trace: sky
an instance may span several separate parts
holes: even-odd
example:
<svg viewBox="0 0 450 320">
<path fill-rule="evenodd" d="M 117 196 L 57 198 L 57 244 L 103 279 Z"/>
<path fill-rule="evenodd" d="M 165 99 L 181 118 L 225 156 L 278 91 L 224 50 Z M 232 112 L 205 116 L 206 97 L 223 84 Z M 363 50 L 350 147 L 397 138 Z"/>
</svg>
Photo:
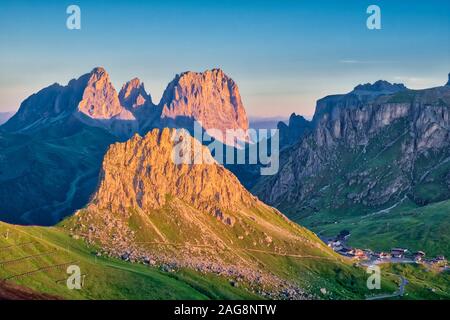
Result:
<svg viewBox="0 0 450 320">
<path fill-rule="evenodd" d="M 414 89 L 443 85 L 447 81 L 450 65 L 450 0 L 409 1 L 395 0 L 289 1 L 285 0 L 159 1 L 75 1 L 38 1 L 0 1 L 0 112 L 16 110 L 24 99 L 44 87 L 56 82 L 63 84 L 99 66 L 106 68 L 117 90 L 127 81 L 136 76 L 143 81 L 154 102 L 158 102 L 164 89 L 176 74 L 186 71 L 199 71 L 219 67 L 237 82 L 248 115 L 255 117 L 287 116 L 293 112 L 310 117 L 314 112 L 316 100 L 327 95 L 348 92 L 359 83 L 373 82 L 379 79 L 402 83 Z M 81 30 L 70 30 L 66 27 L 67 7 L 73 3 L 81 8 Z M 368 5 L 377 4 L 381 10 L 381 30 L 369 30 L 366 26 Z"/>
</svg>

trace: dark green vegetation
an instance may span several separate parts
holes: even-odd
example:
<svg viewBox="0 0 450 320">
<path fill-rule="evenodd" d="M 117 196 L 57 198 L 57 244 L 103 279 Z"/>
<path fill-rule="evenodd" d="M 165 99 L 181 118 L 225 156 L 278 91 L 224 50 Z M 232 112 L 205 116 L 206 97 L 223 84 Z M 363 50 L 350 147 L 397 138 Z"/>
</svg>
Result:
<svg viewBox="0 0 450 320">
<path fill-rule="evenodd" d="M 333 217 L 337 223 L 332 222 L 332 220 L 321 220 L 329 214 L 319 214 L 304 219 L 303 222 L 321 235 L 331 236 L 335 236 L 342 230 L 349 230 L 351 235 L 348 241 L 349 245 L 361 248 L 369 248 L 375 250 L 382 250 L 387 251 L 394 247 L 406 247 L 412 252 L 420 250 L 425 251 L 428 257 L 432 257 L 440 255 L 450 256 L 450 200 L 441 202 L 421 207 L 417 207 L 406 201 L 401 205 L 389 211 L 383 211 L 362 217 L 357 217 L 340 219 L 337 215 Z"/>
<path fill-rule="evenodd" d="M 0 221 L 11 222 L 25 224 L 53 225 L 66 216 L 73 213 L 75 209 L 83 207 L 88 201 L 96 186 L 102 158 L 113 138 L 104 130 L 79 124 L 71 126 L 68 123 L 38 131 L 33 134 L 10 133 L 0 132 Z"/>
<path fill-rule="evenodd" d="M 350 230 L 352 234 L 349 241 L 349 245 L 376 250 L 386 250 L 397 246 L 426 251 L 428 255 L 449 254 L 449 239 L 450 209 L 448 203 L 450 196 L 450 151 L 449 138 L 450 86 L 420 90 L 406 90 L 395 94 L 378 97 L 368 101 L 361 101 L 353 95 L 332 96 L 319 100 L 315 118 L 315 131 L 299 140 L 297 144 L 281 153 L 279 175 L 264 178 L 251 190 L 268 203 L 277 207 L 291 219 L 322 235 L 335 236 L 342 230 Z"/>
<path fill-rule="evenodd" d="M 354 266 L 353 262 L 336 254 L 328 248 L 311 232 L 288 221 L 274 213 L 273 209 L 263 206 L 247 211 L 240 212 L 239 220 L 231 229 L 211 215 L 193 209 L 177 200 L 172 199 L 163 209 L 145 213 L 132 210 L 128 220 L 121 222 L 114 222 L 115 218 L 106 211 L 96 212 L 83 210 L 75 216 L 63 222 L 64 228 L 72 230 L 76 233 L 86 234 L 89 225 L 98 230 L 104 230 L 102 218 L 114 225 L 128 225 L 134 232 L 134 239 L 124 247 L 139 246 L 140 255 L 158 256 L 158 254 L 171 256 L 174 263 L 185 263 L 187 258 L 190 263 L 200 256 L 201 261 L 219 261 L 223 267 L 231 264 L 247 273 L 257 272 L 274 275 L 304 290 L 311 298 L 330 299 L 364 299 L 369 292 L 366 286 L 367 275 L 364 269 Z M 113 250 L 119 246 L 110 240 L 114 234 L 102 234 L 97 236 L 99 242 L 104 242 L 102 246 L 107 250 L 109 241 Z M 384 281 L 383 291 L 388 293 L 395 290 L 396 284 L 389 278 Z M 277 290 L 277 285 L 270 282 L 263 284 L 266 290 Z M 264 241 L 270 234 L 270 242 Z M 92 238 L 97 237 L 92 233 Z M 185 257 L 186 252 L 189 258 Z"/>
<path fill-rule="evenodd" d="M 140 264 L 132 264 L 119 260 L 106 257 L 99 257 L 95 256 L 96 248 L 86 246 L 82 240 L 76 240 L 70 237 L 61 228 L 31 227 L 25 227 L 9 225 L 0 222 L 0 277 L 8 281 L 39 292 L 66 299 L 255 299 L 259 297 L 244 289 L 231 286 L 227 279 L 209 274 L 204 274 L 186 269 L 178 270 L 174 272 L 164 272 L 155 267 L 150 267 Z M 66 285 L 67 276 L 66 270 L 69 265 L 78 265 L 84 278 L 84 284 L 82 290 L 69 290 Z M 20 276 L 19 275 L 32 271 L 36 272 Z"/>
<path fill-rule="evenodd" d="M 400 285 L 402 277 L 407 280 L 404 290 L 404 295 L 390 298 L 395 300 L 400 299 L 407 299 L 436 300 L 443 299 L 447 300 L 450 299 L 450 271 L 442 272 L 436 272 L 438 271 L 428 269 L 422 265 L 410 264 L 392 264 L 388 265 L 382 265 L 381 270 L 382 276 L 397 276 L 396 284 Z"/>
<path fill-rule="evenodd" d="M 158 268 L 136 263 L 131 263 L 103 256 L 96 256 L 97 248 L 87 245 L 82 241 L 68 236 L 64 230 L 58 227 L 28 227 L 16 226 L 0 223 L 0 279 L 9 278 L 3 286 L 19 288 L 23 297 L 23 289 L 30 290 L 25 296 L 31 298 L 88 299 L 258 299 L 262 297 L 249 291 L 243 283 L 238 287 L 233 286 L 226 278 L 212 274 L 184 269 L 167 272 Z M 315 280 L 310 287 L 304 288 L 315 292 L 317 298 L 326 299 L 362 299 L 379 295 L 391 295 L 398 291 L 401 275 L 408 280 L 403 297 L 395 297 L 395 299 L 448 299 L 450 290 L 450 273 L 440 273 L 414 265 L 382 265 L 382 290 L 368 290 L 365 286 L 367 275 L 362 268 L 330 262 L 304 258 L 284 257 L 255 252 L 250 255 L 265 265 L 275 268 L 279 274 L 303 282 L 312 275 Z M 82 274 L 83 286 L 81 290 L 69 290 L 65 284 L 69 275 L 65 272 L 68 265 L 79 265 Z M 321 292 L 320 288 L 326 288 L 326 293 Z"/>
</svg>

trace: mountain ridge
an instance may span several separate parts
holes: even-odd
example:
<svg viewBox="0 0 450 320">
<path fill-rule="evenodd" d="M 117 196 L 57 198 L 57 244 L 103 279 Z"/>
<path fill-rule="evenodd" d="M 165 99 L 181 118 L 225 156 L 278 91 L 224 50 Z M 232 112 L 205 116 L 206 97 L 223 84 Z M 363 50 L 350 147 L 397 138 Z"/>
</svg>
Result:
<svg viewBox="0 0 450 320">
<path fill-rule="evenodd" d="M 311 285 L 312 278 L 306 276 L 299 282 L 279 272 L 273 265 L 273 259 L 282 261 L 287 257 L 299 260 L 293 264 L 302 264 L 302 258 L 315 260 L 334 265 L 338 268 L 349 269 L 349 264 L 334 253 L 312 233 L 306 229 L 293 223 L 277 210 L 266 205 L 249 193 L 229 171 L 214 161 L 208 149 L 195 140 L 186 130 L 164 128 L 162 131 L 155 129 L 143 137 L 137 135 L 125 143 L 117 143 L 111 146 L 104 159 L 99 185 L 90 203 L 61 225 L 74 236 L 79 236 L 92 245 L 99 245 L 109 255 L 132 261 L 146 261 L 152 264 L 167 264 L 177 268 L 185 267 L 239 278 L 259 286 L 270 288 L 277 296 L 282 290 L 290 298 L 311 298 L 310 293 L 303 286 Z M 179 153 L 192 155 L 204 159 L 203 163 L 189 163 L 173 161 Z M 306 270 L 304 265 L 299 270 Z"/>
<path fill-rule="evenodd" d="M 450 197 L 449 186 L 445 181 L 450 169 L 447 165 L 447 158 L 450 154 L 449 138 L 450 126 L 449 120 L 450 92 L 448 85 L 424 90 L 400 90 L 394 93 L 361 98 L 352 94 L 328 96 L 317 101 L 316 112 L 313 119 L 314 127 L 313 131 L 299 139 L 298 143 L 282 154 L 280 170 L 276 176 L 262 179 L 253 190 L 264 201 L 279 208 L 298 221 L 319 212 L 330 212 L 330 219 L 336 219 L 353 214 L 364 214 L 394 205 L 406 197 L 418 205 L 444 200 Z"/>
</svg>

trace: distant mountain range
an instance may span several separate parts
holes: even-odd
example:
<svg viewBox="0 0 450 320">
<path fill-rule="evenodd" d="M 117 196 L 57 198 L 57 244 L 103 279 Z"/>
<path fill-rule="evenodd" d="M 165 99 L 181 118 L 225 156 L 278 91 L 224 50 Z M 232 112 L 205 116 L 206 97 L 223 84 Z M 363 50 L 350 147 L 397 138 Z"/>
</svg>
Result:
<svg viewBox="0 0 450 320">
<path fill-rule="evenodd" d="M 311 122 L 302 119 L 296 124 L 280 124 L 285 140 L 293 139 L 281 153 L 280 170 L 275 176 L 262 177 L 251 190 L 264 201 L 277 207 L 294 220 L 305 224 L 318 232 L 326 230 L 334 224 L 333 231 L 342 221 L 342 229 L 348 228 L 350 223 L 358 223 L 362 217 L 373 214 L 382 216 L 395 209 L 420 207 L 429 204 L 450 199 L 450 85 L 421 90 L 411 90 L 400 84 L 391 84 L 385 81 L 378 81 L 373 84 L 358 85 L 351 93 L 325 97 L 317 102 L 316 112 Z"/>
<path fill-rule="evenodd" d="M 99 67 L 63 86 L 56 83 L 27 98 L 21 105 L 17 113 L 0 128 L 0 209 L 2 220 L 15 223 L 51 225 L 86 204 L 96 185 L 102 158 L 111 143 L 126 140 L 136 133 L 143 135 L 154 128 L 169 127 L 185 128 L 192 132 L 194 121 L 201 121 L 204 131 L 214 128 L 222 131 L 239 128 L 245 131 L 248 127 L 248 121 L 236 84 L 218 68 L 201 73 L 186 72 L 176 76 L 166 89 L 159 104 L 155 105 L 140 80 L 135 78 L 123 85 L 119 93 L 115 90 L 105 69 Z M 237 140 L 247 141 L 248 137 L 238 135 Z"/>
<path fill-rule="evenodd" d="M 310 265 L 323 264 L 345 269 L 349 266 L 344 262 L 314 235 L 307 230 L 291 222 L 279 212 L 261 202 L 241 185 L 236 177 L 213 159 L 207 147 L 203 146 L 185 130 L 155 129 L 143 137 L 136 136 L 126 142 L 112 145 L 104 157 L 98 188 L 88 205 L 63 223 L 64 228 L 92 243 L 96 243 L 109 255 L 132 261 L 146 261 L 155 264 L 165 264 L 236 277 L 257 286 L 264 286 L 279 294 L 283 292 L 287 298 L 310 299 L 311 291 L 307 292 L 303 289 L 305 284 L 322 277 L 322 273 L 314 268 L 309 269 L 310 274 L 297 281 L 293 275 L 280 272 L 280 264 L 298 271 L 306 268 L 299 263 L 286 261 L 282 255 L 307 256 L 314 260 Z M 181 153 L 203 158 L 204 164 L 177 164 L 172 161 L 174 148 Z M 303 283 L 302 287 L 295 288 L 294 283 Z"/>
<path fill-rule="evenodd" d="M 215 161 L 209 149 L 191 135 L 194 121 L 201 121 L 203 130 L 213 136 L 228 129 L 248 129 L 249 123 L 236 83 L 220 69 L 179 74 L 168 85 L 160 102 L 155 105 L 140 79 L 129 80 L 117 94 L 105 69 L 97 68 L 69 82 L 67 86 L 54 84 L 27 98 L 13 117 L 0 127 L 0 220 L 17 224 L 53 225 L 53 229 L 0 224 L 1 233 L 16 232 L 33 244 L 28 253 L 38 257 L 50 251 L 54 253 L 48 259 L 55 267 L 71 261 L 81 261 L 84 271 L 109 284 L 105 293 L 103 286 L 91 285 L 81 292 L 64 291 L 47 272 L 38 283 L 24 279 L 24 287 L 7 287 L 10 296 L 27 294 L 44 298 L 120 297 L 135 298 L 149 293 L 153 297 L 242 297 L 278 299 L 363 299 L 367 294 L 367 273 L 351 260 L 333 251 L 314 233 L 290 220 L 303 223 L 321 235 L 335 235 L 344 230 L 349 231 L 350 240 L 364 248 L 368 244 L 379 251 L 393 245 L 440 254 L 448 251 L 450 183 L 450 85 L 421 90 L 411 90 L 402 85 L 382 81 L 356 86 L 350 93 L 328 96 L 319 100 L 312 121 L 293 113 L 287 122 L 278 122 L 281 152 L 279 172 L 272 176 L 259 176 L 258 165 L 222 165 Z M 448 282 L 442 281 L 442 292 L 430 292 L 428 282 L 437 283 L 435 275 L 415 268 L 406 270 L 417 291 L 417 297 L 446 297 Z M 383 290 L 395 292 L 398 286 L 388 272 L 383 278 Z M 236 137 L 249 149 L 251 141 L 246 133 Z M 202 158 L 202 163 L 176 162 L 186 157 Z M 0 268 L 2 278 L 11 277 L 11 269 Z M 3 246 L 11 245 L 8 237 L 0 237 Z"/>
</svg>

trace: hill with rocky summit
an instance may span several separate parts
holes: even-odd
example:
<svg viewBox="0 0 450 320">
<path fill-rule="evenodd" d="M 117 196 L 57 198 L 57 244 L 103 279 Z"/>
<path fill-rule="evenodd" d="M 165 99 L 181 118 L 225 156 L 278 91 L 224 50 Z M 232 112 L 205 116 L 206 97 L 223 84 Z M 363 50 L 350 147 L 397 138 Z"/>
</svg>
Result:
<svg viewBox="0 0 450 320">
<path fill-rule="evenodd" d="M 312 130 L 312 122 L 307 120 L 302 116 L 292 113 L 287 124 L 281 121 L 278 123 L 277 128 L 279 130 L 280 148 L 281 149 L 292 145 L 299 141 L 301 138 Z"/>
<path fill-rule="evenodd" d="M 191 268 L 203 272 L 211 272 L 262 287 L 277 295 L 292 298 L 306 298 L 319 293 L 319 284 L 327 286 L 318 266 L 330 266 L 330 270 L 337 270 L 349 275 L 355 272 L 344 260 L 335 254 L 311 232 L 291 222 L 277 210 L 266 205 L 249 193 L 229 171 L 214 161 L 208 149 L 192 138 L 186 130 L 164 129 L 155 129 L 143 137 L 137 135 L 125 143 L 117 143 L 111 146 L 104 158 L 99 186 L 90 203 L 62 224 L 72 235 L 84 238 L 88 243 L 99 245 L 106 254 L 133 261 L 141 261 L 155 265 L 163 264 L 172 268 Z M 330 291 L 338 290 L 334 282 L 327 285 Z M 198 160 L 191 164 L 186 160 L 188 156 Z M 339 288 L 351 295 L 351 288 Z M 363 282 L 354 284 L 354 286 L 363 286 Z"/>
<path fill-rule="evenodd" d="M 244 132 L 236 132 L 234 139 L 245 142 L 249 141 L 246 131 L 249 125 L 246 113 L 241 98 L 237 84 L 220 69 L 213 69 L 202 73 L 190 72 L 186 72 L 176 76 L 174 80 L 168 85 L 159 104 L 162 109 L 161 118 L 161 127 L 192 128 L 194 120 L 200 122 L 203 128 L 214 138 L 224 143 L 233 144 L 235 142 L 227 142 L 224 138 L 227 130 L 241 130 Z M 220 136 L 214 130 L 221 132 Z"/>
<path fill-rule="evenodd" d="M 65 86 L 54 84 L 28 97 L 21 105 L 18 112 L 0 128 L 0 183 L 0 219 L 11 223 L 49 225 L 57 223 L 60 219 L 85 205 L 94 191 L 104 153 L 110 144 L 116 141 L 124 141 L 136 133 L 144 135 L 151 130 L 166 125 L 167 114 L 163 110 L 163 105 L 168 105 L 173 115 L 183 108 L 183 116 L 192 120 L 175 125 L 190 129 L 194 120 L 201 120 L 211 128 L 222 128 L 226 126 L 247 128 L 245 112 L 235 83 L 220 70 L 207 71 L 203 73 L 186 72 L 176 78 L 168 88 L 160 105 L 155 105 L 140 79 L 135 78 L 124 84 L 119 93 L 115 90 L 105 69 L 98 67 L 88 73 L 71 81 Z M 176 91 L 175 98 L 169 101 L 170 88 Z M 187 87 L 195 89 L 191 92 Z"/>
<path fill-rule="evenodd" d="M 92 127 L 100 127 L 122 139 L 131 136 L 137 129 L 137 122 L 133 114 L 121 105 L 116 91 L 112 85 L 108 73 L 102 68 L 95 68 L 91 72 L 69 82 L 67 86 L 62 86 L 56 83 L 27 98 L 21 105 L 18 111 L 1 129 L 11 133 L 33 133 L 43 129 L 53 128 L 58 125 L 66 127 L 78 127 L 80 122 Z"/>
<path fill-rule="evenodd" d="M 365 215 L 390 209 L 404 204 L 420 206 L 450 198 L 450 88 L 445 86 L 421 90 L 410 90 L 401 85 L 390 85 L 383 82 L 378 82 L 374 85 L 357 86 L 350 94 L 329 96 L 318 101 L 313 122 L 314 128 L 310 134 L 304 136 L 298 143 L 281 154 L 280 170 L 276 176 L 262 178 L 253 190 L 261 199 L 285 212 L 296 221 L 309 221 L 308 226 L 321 226 L 335 223 L 348 217 Z M 359 91 L 372 92 L 371 96 L 354 94 Z"/>
</svg>

